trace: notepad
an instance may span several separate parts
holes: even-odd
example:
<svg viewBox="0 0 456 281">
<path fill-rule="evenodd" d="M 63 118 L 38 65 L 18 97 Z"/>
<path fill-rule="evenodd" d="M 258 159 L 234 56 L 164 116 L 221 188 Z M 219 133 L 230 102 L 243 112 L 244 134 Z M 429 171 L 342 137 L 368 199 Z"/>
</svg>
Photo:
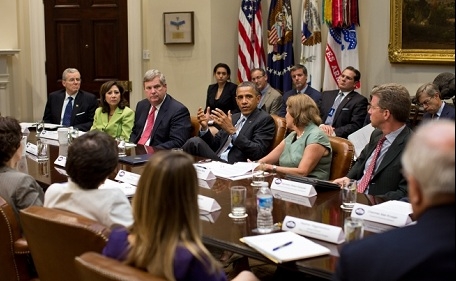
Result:
<svg viewBox="0 0 456 281">
<path fill-rule="evenodd" d="M 274 233 L 261 235 L 244 237 L 239 240 L 244 243 L 245 243 L 276 263 L 281 263 L 289 261 L 297 260 L 330 254 L 330 250 L 329 249 L 302 236 L 289 231 L 288 231 Z"/>
</svg>

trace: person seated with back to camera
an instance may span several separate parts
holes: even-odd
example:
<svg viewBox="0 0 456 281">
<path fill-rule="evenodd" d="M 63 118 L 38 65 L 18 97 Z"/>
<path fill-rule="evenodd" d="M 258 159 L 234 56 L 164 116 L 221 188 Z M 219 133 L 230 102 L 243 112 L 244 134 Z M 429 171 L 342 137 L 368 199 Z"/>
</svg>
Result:
<svg viewBox="0 0 456 281">
<path fill-rule="evenodd" d="M 130 228 L 117 228 L 112 231 L 106 246 L 103 250 L 103 255 L 123 261 L 132 266 L 143 269 L 155 276 L 169 280 L 203 280 L 207 281 L 216 280 L 228 280 L 220 265 L 202 243 L 201 223 L 198 205 L 198 184 L 196 172 L 193 166 L 193 158 L 184 152 L 178 151 L 162 150 L 153 154 L 146 165 L 138 183 L 137 190 L 132 202 L 134 222 Z M 250 271 L 242 271 L 234 280 L 258 280 Z M 163 202 L 173 202 L 172 206 Z"/>
<path fill-rule="evenodd" d="M 22 209 L 26 208 L 32 205 L 42 206 L 44 199 L 44 193 L 41 187 L 31 175 L 20 172 L 16 169 L 25 148 L 22 142 L 22 130 L 20 125 L 16 118 L 0 116 L 0 195 L 12 208 L 17 218 L 19 219 L 18 212 Z"/>
<path fill-rule="evenodd" d="M 321 122 L 318 108 L 314 100 L 306 95 L 291 95 L 286 102 L 286 119 L 287 129 L 293 130 L 283 141 L 267 155 L 259 160 L 260 165 L 258 169 L 266 171 L 278 172 L 316 178 L 328 181 L 332 158 L 332 150 L 328 136 L 318 127 Z"/>
<path fill-rule="evenodd" d="M 102 131 L 117 139 L 121 139 L 128 142 L 133 128 L 135 112 L 127 106 L 128 102 L 124 99 L 124 88 L 116 81 L 107 81 L 100 88 L 100 95 L 101 105 L 96 109 L 93 124 L 90 130 L 97 130 Z"/>
<path fill-rule="evenodd" d="M 54 183 L 46 190 L 44 202 L 45 207 L 60 209 L 79 214 L 88 218 L 95 220 L 104 225 L 111 228 L 117 225 L 130 226 L 133 222 L 131 207 L 130 203 L 125 195 L 121 190 L 116 188 L 108 189 L 98 189 L 114 171 L 118 163 L 118 154 L 116 140 L 104 132 L 94 130 L 90 131 L 75 139 L 73 143 L 68 147 L 68 155 L 66 160 L 65 169 L 68 175 L 68 182 L 64 183 Z"/>
</svg>

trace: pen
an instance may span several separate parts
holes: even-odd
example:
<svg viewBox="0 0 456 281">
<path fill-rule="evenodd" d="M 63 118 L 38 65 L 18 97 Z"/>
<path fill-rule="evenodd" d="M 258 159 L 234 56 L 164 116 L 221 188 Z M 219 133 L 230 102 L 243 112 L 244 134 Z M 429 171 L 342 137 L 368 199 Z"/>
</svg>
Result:
<svg viewBox="0 0 456 281">
<path fill-rule="evenodd" d="M 198 165 L 195 166 L 203 169 L 207 169 L 208 168 Z"/>
<path fill-rule="evenodd" d="M 287 246 L 293 243 L 291 242 L 293 241 L 288 241 L 290 242 L 287 242 L 281 245 L 274 248 L 273 247 L 273 251 L 275 251 Z"/>
</svg>

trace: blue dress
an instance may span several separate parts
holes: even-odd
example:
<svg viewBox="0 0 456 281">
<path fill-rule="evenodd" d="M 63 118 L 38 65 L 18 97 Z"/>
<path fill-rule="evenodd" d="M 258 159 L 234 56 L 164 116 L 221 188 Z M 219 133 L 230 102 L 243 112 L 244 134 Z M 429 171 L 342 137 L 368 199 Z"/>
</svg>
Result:
<svg viewBox="0 0 456 281">
<path fill-rule="evenodd" d="M 189 250 L 179 245 L 176 249 L 176 253 L 174 259 L 174 276 L 177 281 L 194 280 L 221 281 L 226 281 L 227 277 L 223 271 L 219 271 L 214 273 L 208 273 L 203 263 L 195 257 L 192 254 Z M 126 259 L 129 249 L 128 234 L 129 236 L 128 230 L 124 228 L 115 228 L 111 233 L 107 244 L 103 250 L 102 254 L 111 258 L 122 261 Z"/>
</svg>

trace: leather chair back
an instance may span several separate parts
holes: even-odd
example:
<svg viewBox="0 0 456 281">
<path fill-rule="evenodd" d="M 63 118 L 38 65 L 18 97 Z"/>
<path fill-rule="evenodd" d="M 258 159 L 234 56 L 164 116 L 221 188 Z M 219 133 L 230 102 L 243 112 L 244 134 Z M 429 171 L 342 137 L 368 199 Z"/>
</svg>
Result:
<svg viewBox="0 0 456 281">
<path fill-rule="evenodd" d="M 95 252 L 87 252 L 78 257 L 75 258 L 75 264 L 78 275 L 81 281 L 110 281 L 114 280 L 121 281 L 166 281 L 164 279 L 154 276 L 142 270 L 125 264 L 114 259 L 109 258 Z"/>
<path fill-rule="evenodd" d="M 196 116 L 191 116 L 191 122 L 192 130 L 191 137 L 198 136 L 199 132 L 200 125 Z"/>
<path fill-rule="evenodd" d="M 348 140 L 343 138 L 331 136 L 329 138 L 332 149 L 332 161 L 329 180 L 333 180 L 342 177 L 346 176 L 348 172 L 352 165 L 354 157 L 354 145 Z"/>
<path fill-rule="evenodd" d="M 271 116 L 274 120 L 275 124 L 275 132 L 272 144 L 271 145 L 270 150 L 272 150 L 285 138 L 287 131 L 286 123 L 285 118 L 279 116 L 274 114 L 271 114 Z"/>
<path fill-rule="evenodd" d="M 32 206 L 20 211 L 20 218 L 25 236 L 27 239 L 29 246 L 40 280 L 49 281 L 62 281 L 60 280 L 74 281 L 78 280 L 74 262 L 74 258 L 88 251 L 92 251 L 101 252 L 106 244 L 110 232 L 109 228 L 95 221 L 74 213 L 61 210 L 36 206 Z"/>
</svg>

